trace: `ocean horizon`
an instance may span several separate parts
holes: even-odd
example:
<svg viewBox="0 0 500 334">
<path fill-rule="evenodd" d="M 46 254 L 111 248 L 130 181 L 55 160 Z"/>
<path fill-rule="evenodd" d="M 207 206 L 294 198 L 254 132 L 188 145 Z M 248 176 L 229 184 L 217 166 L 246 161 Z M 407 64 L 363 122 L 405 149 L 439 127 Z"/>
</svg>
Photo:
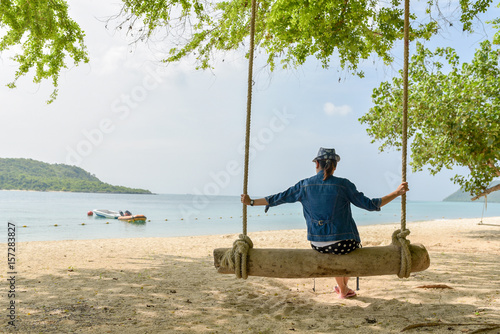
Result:
<svg viewBox="0 0 500 334">
<path fill-rule="evenodd" d="M 150 237 L 175 237 L 242 233 L 242 207 L 239 196 L 216 196 L 161 194 L 150 195 L 53 192 L 21 191 L 8 191 L 0 190 L 0 214 L 5 226 L 4 240 L 0 242 L 7 242 L 7 223 L 16 225 L 16 237 L 18 242 L 31 241 L 102 239 Z M 500 203 L 488 203 L 486 209 L 483 202 L 408 201 L 406 221 L 411 230 L 411 222 L 445 219 L 475 218 L 500 216 Z M 264 207 L 248 207 L 248 232 L 276 230 L 305 229 L 305 223 L 300 202 L 270 208 L 268 214 L 264 213 Z M 393 201 L 377 212 L 370 212 L 352 207 L 354 219 L 359 226 L 381 224 L 400 223 L 401 201 Z M 95 209 L 128 210 L 135 214 L 144 214 L 147 218 L 146 222 L 141 224 L 128 223 L 115 219 L 97 218 L 86 214 Z"/>
</svg>

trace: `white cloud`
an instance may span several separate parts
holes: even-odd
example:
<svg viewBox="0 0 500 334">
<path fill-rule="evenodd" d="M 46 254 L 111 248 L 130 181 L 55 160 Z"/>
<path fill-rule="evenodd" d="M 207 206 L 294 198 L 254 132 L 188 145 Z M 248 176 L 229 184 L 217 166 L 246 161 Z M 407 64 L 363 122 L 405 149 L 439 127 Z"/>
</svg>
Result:
<svg viewBox="0 0 500 334">
<path fill-rule="evenodd" d="M 323 108 L 324 112 L 328 115 L 334 116 L 335 115 L 344 116 L 348 114 L 352 111 L 352 109 L 349 105 L 335 106 L 332 102 L 328 102 L 324 104 Z"/>
<path fill-rule="evenodd" d="M 0 149 L 0 157 L 23 157 L 49 162 L 66 163 L 70 149 L 81 149 L 81 166 L 106 182 L 149 189 L 159 193 L 192 193 L 213 181 L 212 174 L 225 170 L 228 162 L 235 160 L 241 166 L 244 159 L 237 149 L 244 138 L 247 69 L 246 48 L 233 53 L 217 54 L 215 70 L 195 71 L 195 58 L 190 58 L 167 66 L 159 61 L 166 55 L 155 50 L 168 50 L 168 44 L 141 44 L 130 46 L 125 34 L 105 29 L 105 18 L 119 12 L 121 5 L 109 0 L 73 1 L 72 11 L 86 33 L 91 64 L 72 67 L 61 74 L 59 98 L 50 106 L 44 103 L 52 91 L 51 81 L 38 85 L 32 84 L 32 75 L 20 79 L 17 89 L 9 89 L 4 85 L 13 78 L 18 65 L 9 59 L 12 49 L 0 59 L 0 102 L 0 123 L 9 125 L 0 132 Z M 365 79 L 354 78 L 338 83 L 336 69 L 325 71 L 313 61 L 299 71 L 277 70 L 270 75 L 265 65 L 265 54 L 259 54 L 255 66 L 252 138 L 257 155 L 250 168 L 250 176 L 260 176 L 251 183 L 249 193 L 268 194 L 284 190 L 299 179 L 314 174 L 314 166 L 310 161 L 320 146 L 332 146 L 337 148 L 343 159 L 337 172 L 339 176 L 349 178 L 369 195 L 378 196 L 380 190 L 392 191 L 383 175 L 396 173 L 401 159 L 397 154 L 380 154 L 352 113 L 369 109 L 371 102 L 371 88 L 393 76 L 392 70 L 367 66 Z M 418 189 L 412 188 L 412 199 L 438 200 L 457 189 L 445 172 L 433 177 L 420 172 Z M 268 126 L 274 110 L 285 110 L 297 116 L 280 132 L 269 138 L 259 137 Z M 239 195 L 242 174 L 234 175 L 221 193 Z M 371 182 L 365 175 L 367 161 L 377 161 L 376 172 L 383 177 Z M 299 157 L 284 172 L 268 169 L 291 155 Z M 318 103 L 328 117 L 320 121 L 308 113 L 309 107 Z M 112 122 L 111 127 L 101 127 L 103 119 Z M 459 37 L 456 44 L 463 49 L 464 39 Z M 101 136 L 95 132 L 104 128 L 109 130 Z M 140 160 L 130 164 L 130 156 Z M 152 72 L 161 78 L 153 81 Z M 433 189 L 430 199 L 428 190 Z M 280 128 L 282 124 L 271 124 Z"/>
<path fill-rule="evenodd" d="M 121 67 L 123 63 L 126 58 L 127 52 L 125 46 L 119 46 L 117 47 L 112 47 L 108 49 L 106 53 L 101 57 L 103 58 L 97 60 L 99 68 L 101 74 L 104 75 L 110 74 L 116 71 Z"/>
</svg>

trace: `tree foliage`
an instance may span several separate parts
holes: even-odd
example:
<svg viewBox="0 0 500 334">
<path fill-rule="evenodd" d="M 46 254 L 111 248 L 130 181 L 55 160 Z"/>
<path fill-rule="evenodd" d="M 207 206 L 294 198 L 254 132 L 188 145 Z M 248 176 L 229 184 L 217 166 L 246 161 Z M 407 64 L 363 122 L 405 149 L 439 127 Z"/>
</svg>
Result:
<svg viewBox="0 0 500 334">
<path fill-rule="evenodd" d="M 499 45 L 500 43 L 500 17 L 486 23 L 488 23 L 492 24 L 492 25 L 497 31 L 493 39 L 493 43 Z M 495 7 L 500 8 L 500 3 Z"/>
<path fill-rule="evenodd" d="M 450 169 L 454 166 L 465 166 L 471 171 L 469 175 L 456 175 L 453 180 L 472 194 L 478 194 L 485 190 L 494 178 L 500 176 L 500 84 L 499 49 L 493 47 L 489 41 L 484 41 L 477 50 L 471 63 L 460 64 L 458 56 L 453 48 L 438 48 L 433 52 L 417 43 L 417 51 L 412 57 L 409 70 L 408 135 L 411 140 L 411 164 L 415 172 L 421 170 L 427 165 L 432 175 L 445 168 Z M 368 134 L 376 141 L 381 141 L 380 151 L 392 147 L 401 148 L 402 106 L 403 85 L 401 77 L 396 77 L 390 82 L 383 82 L 379 87 L 374 89 L 372 97 L 374 105 L 367 114 L 360 118 L 361 122 L 368 125 Z"/>
<path fill-rule="evenodd" d="M 45 79 L 52 79 L 54 90 L 50 97 L 48 104 L 56 98 L 58 91 L 58 79 L 61 69 L 66 68 L 67 56 L 73 59 L 76 65 L 81 62 L 88 62 L 87 52 L 84 43 L 84 34 L 77 23 L 68 16 L 68 4 L 63 0 L 1 0 L 0 5 L 0 27 L 6 30 L 0 40 L 0 53 L 20 44 L 21 52 L 12 57 L 19 65 L 14 80 L 7 86 L 14 88 L 18 79 L 34 68 L 34 82 L 39 83 Z"/>
<path fill-rule="evenodd" d="M 403 8 L 401 0 L 393 0 L 386 2 L 371 0 L 351 1 L 347 0 L 259 0 L 256 23 L 256 44 L 267 56 L 267 62 L 272 70 L 279 64 L 284 68 L 301 66 L 309 56 L 315 56 L 325 68 L 329 66 L 333 57 L 338 55 L 341 68 L 362 76 L 363 72 L 358 70 L 358 63 L 371 55 L 376 54 L 386 62 L 392 61 L 390 51 L 396 41 L 402 39 L 403 31 Z M 197 67 L 204 69 L 212 67 L 215 52 L 235 50 L 244 44 L 249 34 L 250 0 L 240 0 L 209 2 L 198 0 L 126 0 L 120 17 L 126 17 L 119 27 L 124 28 L 139 40 L 146 39 L 159 32 L 166 32 L 173 42 L 178 42 L 177 46 L 170 49 L 166 62 L 177 61 L 189 55 L 194 55 L 197 60 Z M 432 16 L 436 1 L 428 0 L 427 7 L 428 19 L 417 22 L 415 15 L 411 15 L 413 21 L 410 34 L 412 39 L 429 38 L 438 31 L 439 24 Z M 476 1 L 460 0 L 461 20 L 465 30 L 472 31 L 472 21 L 478 13 L 483 12 L 490 6 L 492 0 L 480 0 Z"/>
<path fill-rule="evenodd" d="M 259 0 L 258 4 L 256 34 L 256 44 L 267 56 L 267 62 L 273 71 L 277 64 L 285 68 L 301 66 L 308 57 L 316 57 L 326 69 L 338 55 L 340 68 L 363 77 L 363 72 L 358 69 L 359 62 L 371 55 L 378 55 L 387 63 L 392 61 L 390 51 L 396 41 L 403 37 L 403 11 L 402 0 L 392 0 L 385 2 L 370 0 Z M 117 26 L 124 29 L 138 41 L 150 38 L 156 34 L 167 33 L 167 40 L 176 44 L 167 51 L 165 62 L 176 62 L 189 55 L 195 55 L 198 69 L 211 69 L 218 53 L 240 49 L 248 38 L 251 1 L 247 0 L 213 1 L 203 0 L 123 0 L 123 9 L 116 17 L 123 21 Z M 34 82 L 39 83 L 45 79 L 51 79 L 55 88 L 48 102 L 52 102 L 57 95 L 58 78 L 61 70 L 66 67 L 68 56 L 77 65 L 88 60 L 83 31 L 68 15 L 68 6 L 66 0 L 1 0 L 0 5 L 0 28 L 7 30 L 0 40 L 0 54 L 16 45 L 21 45 L 21 52 L 12 58 L 20 64 L 14 79 L 8 86 L 13 88 L 19 78 L 34 69 Z M 428 18 L 417 20 L 414 14 L 410 35 L 412 39 L 429 38 L 439 30 L 439 22 L 434 17 L 442 18 L 437 0 L 426 0 Z M 460 0 L 459 10 L 464 30 L 471 31 L 473 20 L 477 14 L 486 11 L 493 0 Z"/>
</svg>

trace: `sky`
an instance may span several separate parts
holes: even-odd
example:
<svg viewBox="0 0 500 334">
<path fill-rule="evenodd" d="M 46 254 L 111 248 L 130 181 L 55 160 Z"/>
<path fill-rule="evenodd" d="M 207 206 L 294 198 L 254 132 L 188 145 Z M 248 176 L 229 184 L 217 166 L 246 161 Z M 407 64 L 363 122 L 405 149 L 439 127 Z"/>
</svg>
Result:
<svg viewBox="0 0 500 334">
<path fill-rule="evenodd" d="M 247 64 L 242 51 L 220 57 L 212 71 L 196 71 L 192 58 L 167 66 L 159 62 L 169 45 L 163 43 L 130 45 L 131 38 L 122 32 L 106 27 L 106 19 L 120 11 L 120 2 L 107 0 L 70 1 L 70 15 L 85 30 L 90 63 L 77 66 L 70 65 L 60 75 L 59 96 L 50 106 L 45 103 L 53 89 L 50 82 L 34 84 L 31 77 L 19 79 L 16 90 L 5 87 L 14 77 L 16 65 L 10 58 L 15 49 L 0 55 L 0 122 L 3 126 L 0 136 L 0 158 L 29 158 L 45 162 L 77 165 L 110 184 L 147 189 L 155 193 L 211 195 L 240 195 L 243 187 L 244 141 L 245 135 Z M 371 91 L 383 81 L 390 80 L 402 66 L 403 48 L 399 45 L 392 51 L 396 61 L 389 67 L 373 56 L 362 65 L 367 77 L 361 79 L 339 69 L 334 60 L 326 71 L 313 58 L 299 69 L 270 72 L 264 65 L 265 54 L 256 53 L 251 135 L 251 155 L 248 192 L 251 196 L 264 196 L 283 191 L 298 181 L 315 174 L 312 160 L 320 147 L 334 148 L 341 157 L 335 175 L 348 178 L 369 197 L 380 197 L 394 190 L 401 181 L 401 153 L 396 151 L 379 153 L 377 142 L 372 144 L 365 128 L 358 120 L 372 106 Z M 439 201 L 459 188 L 449 179 L 464 169 L 459 168 L 432 176 L 426 170 L 413 174 L 409 168 L 407 179 L 410 185 L 408 200 Z M 473 36 L 461 33 L 458 28 L 450 28 L 428 45 L 451 46 L 456 47 L 463 61 L 468 61 L 481 40 L 492 36 L 492 30 L 484 23 Z"/>
</svg>

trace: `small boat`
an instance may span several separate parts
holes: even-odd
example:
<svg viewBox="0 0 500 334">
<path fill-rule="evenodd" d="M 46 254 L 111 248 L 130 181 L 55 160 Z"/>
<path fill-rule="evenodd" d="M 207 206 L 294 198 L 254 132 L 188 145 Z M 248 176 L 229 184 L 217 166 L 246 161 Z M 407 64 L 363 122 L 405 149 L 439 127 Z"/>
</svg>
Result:
<svg viewBox="0 0 500 334">
<path fill-rule="evenodd" d="M 145 222 L 147 218 L 146 216 L 142 215 L 125 215 L 123 216 L 119 216 L 118 219 L 123 221 L 132 222 Z"/>
<path fill-rule="evenodd" d="M 116 219 L 121 216 L 119 212 L 105 209 L 94 209 L 93 211 L 97 217 L 104 218 Z"/>
</svg>

